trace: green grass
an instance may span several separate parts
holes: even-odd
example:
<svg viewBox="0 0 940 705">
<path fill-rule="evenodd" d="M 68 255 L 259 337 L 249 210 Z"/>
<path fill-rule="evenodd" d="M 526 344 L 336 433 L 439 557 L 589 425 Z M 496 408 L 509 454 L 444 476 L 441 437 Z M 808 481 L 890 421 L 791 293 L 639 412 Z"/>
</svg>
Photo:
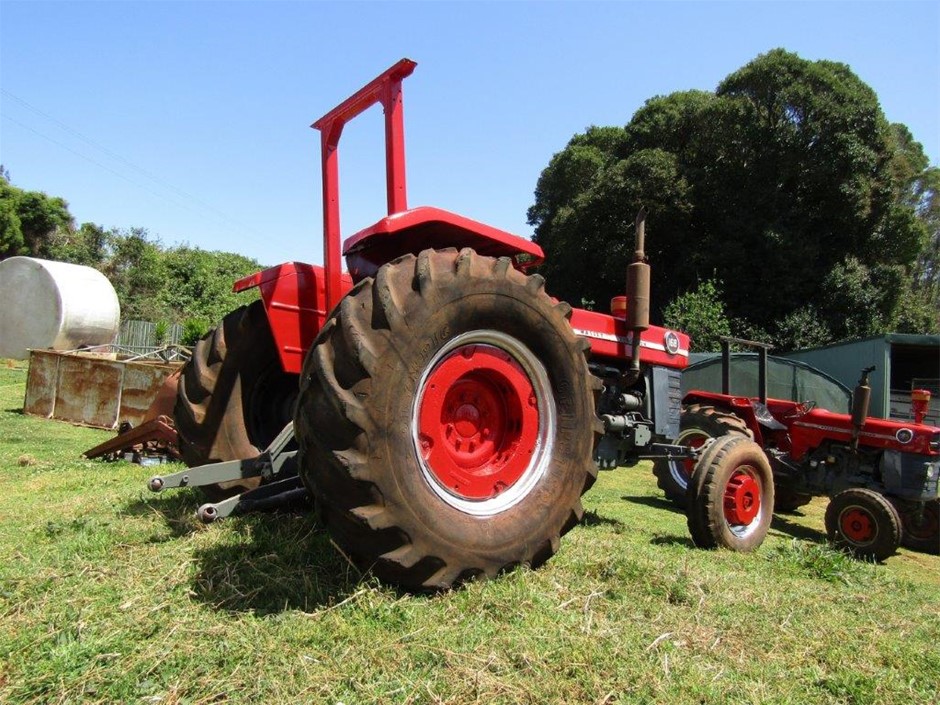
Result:
<svg viewBox="0 0 940 705">
<path fill-rule="evenodd" d="M 193 489 L 153 496 L 144 486 L 151 470 L 128 464 L 80 460 L 79 454 L 112 434 L 21 415 L 26 369 L 0 363 L 0 703 L 682 703 L 936 703 L 940 697 L 940 558 L 903 551 L 880 566 L 856 562 L 826 547 L 822 530 L 823 500 L 816 500 L 801 514 L 777 522 L 761 549 L 749 555 L 693 549 L 682 516 L 660 498 L 647 466 L 604 474 L 586 498 L 587 520 L 564 539 L 560 553 L 539 571 L 519 570 L 497 580 L 429 597 L 403 594 L 351 569 L 306 513 L 245 516 L 204 528 L 193 517 L 201 498 Z"/>
</svg>

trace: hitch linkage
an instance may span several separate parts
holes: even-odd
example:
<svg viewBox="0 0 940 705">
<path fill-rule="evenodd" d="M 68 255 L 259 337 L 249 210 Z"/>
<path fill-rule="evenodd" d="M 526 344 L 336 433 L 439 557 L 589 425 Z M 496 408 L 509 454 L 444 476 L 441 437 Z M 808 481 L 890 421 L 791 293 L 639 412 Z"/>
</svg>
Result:
<svg viewBox="0 0 940 705">
<path fill-rule="evenodd" d="M 170 488 L 207 486 L 230 481 L 260 477 L 266 484 L 214 503 L 205 503 L 198 508 L 197 515 L 202 522 L 210 523 L 218 519 L 247 512 L 277 508 L 304 499 L 307 493 L 296 470 L 296 450 L 286 450 L 294 438 L 292 421 L 286 426 L 263 452 L 254 458 L 242 459 L 207 464 L 190 468 L 170 475 L 152 477 L 148 482 L 149 489 L 156 493 Z"/>
</svg>

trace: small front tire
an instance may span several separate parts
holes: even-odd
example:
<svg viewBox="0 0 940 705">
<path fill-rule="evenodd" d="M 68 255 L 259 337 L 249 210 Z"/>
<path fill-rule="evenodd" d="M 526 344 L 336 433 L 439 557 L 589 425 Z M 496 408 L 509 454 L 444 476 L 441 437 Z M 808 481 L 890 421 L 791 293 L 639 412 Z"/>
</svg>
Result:
<svg viewBox="0 0 940 705">
<path fill-rule="evenodd" d="M 751 551 L 760 546 L 767 534 L 772 518 L 774 502 L 774 487 L 771 467 L 764 452 L 758 444 L 742 436 L 732 434 L 716 439 L 697 463 L 687 490 L 688 520 L 689 531 L 696 546 L 703 548 L 725 548 L 736 551 Z"/>
<path fill-rule="evenodd" d="M 728 434 L 737 434 L 743 437 L 753 437 L 743 420 L 734 415 L 709 406 L 695 404 L 683 409 L 680 421 L 680 433 L 675 444 L 700 449 L 708 440 Z M 677 460 L 657 459 L 653 465 L 653 472 L 657 480 L 657 485 L 677 507 L 686 508 L 686 490 L 696 463 L 691 460 Z"/>
<path fill-rule="evenodd" d="M 902 524 L 902 536 L 901 545 L 911 550 L 935 555 L 940 554 L 940 500 L 936 499 L 926 502 L 920 502 L 897 500 L 891 500 L 898 511 Z"/>
<path fill-rule="evenodd" d="M 895 553 L 901 542 L 902 534 L 901 521 L 897 511 L 888 499 L 878 493 L 866 488 L 850 488 L 837 493 L 830 501 L 825 514 L 825 525 L 830 542 L 835 546 L 859 558 L 881 562 Z"/>
</svg>

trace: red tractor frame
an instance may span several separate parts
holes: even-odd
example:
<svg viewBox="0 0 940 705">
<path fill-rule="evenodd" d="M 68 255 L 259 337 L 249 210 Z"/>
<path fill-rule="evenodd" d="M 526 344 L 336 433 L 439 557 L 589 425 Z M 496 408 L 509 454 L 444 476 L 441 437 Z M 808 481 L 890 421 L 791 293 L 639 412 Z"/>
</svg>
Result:
<svg viewBox="0 0 940 705">
<path fill-rule="evenodd" d="M 560 537 L 581 520 L 581 495 L 593 484 L 598 468 L 636 463 L 640 458 L 691 458 L 699 453 L 671 443 L 679 433 L 679 374 L 688 361 L 689 336 L 649 324 L 649 269 L 644 257 L 644 215 L 637 218 L 637 242 L 618 316 L 575 309 L 546 293 L 542 277 L 528 271 L 545 259 L 542 249 L 531 241 L 438 208 L 408 208 L 405 170 L 402 83 L 417 64 L 404 58 L 313 124 L 321 133 L 325 267 L 292 261 L 237 281 L 235 291 L 259 288 L 261 299 L 232 313 L 198 344 L 180 382 L 175 414 L 182 454 L 192 470 L 150 480 L 152 489 L 198 484 L 218 495 L 238 491 L 243 493 L 199 508 L 203 519 L 214 519 L 266 498 L 294 468 L 317 505 L 322 522 L 346 554 L 384 579 L 412 588 L 440 588 L 474 576 L 492 577 L 517 564 L 539 565 L 557 551 Z M 709 491 L 735 507 L 703 523 L 703 536 L 746 549 L 758 545 L 770 523 L 773 487 L 769 468 L 758 446 L 731 436 L 709 460 Z M 384 107 L 388 215 L 341 243 L 338 175 L 339 143 L 345 124 L 376 103 Z"/>
</svg>

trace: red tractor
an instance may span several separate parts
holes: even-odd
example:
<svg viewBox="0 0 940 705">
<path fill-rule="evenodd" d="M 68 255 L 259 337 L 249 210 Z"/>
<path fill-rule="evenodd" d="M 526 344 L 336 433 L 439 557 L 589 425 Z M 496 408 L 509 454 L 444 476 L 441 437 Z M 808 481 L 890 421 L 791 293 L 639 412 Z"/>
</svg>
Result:
<svg viewBox="0 0 940 705">
<path fill-rule="evenodd" d="M 940 428 L 923 424 L 930 393 L 919 390 L 913 395 L 914 422 L 868 418 L 870 391 L 868 376 L 875 368 L 865 368 L 854 392 L 852 414 L 836 413 L 816 408 L 814 403 L 766 398 L 767 345 L 727 337 L 722 343 L 723 363 L 722 394 L 692 390 L 684 396 L 679 442 L 696 448 L 716 436 L 730 433 L 752 438 L 763 448 L 772 468 L 775 486 L 775 511 L 791 512 L 820 494 L 831 497 L 824 520 L 830 541 L 860 557 L 882 561 L 902 544 L 917 551 L 940 552 L 940 503 L 937 496 L 940 479 Z M 759 347 L 759 395 L 754 398 L 730 395 L 729 354 L 731 342 Z M 653 464 L 660 487 L 678 504 L 685 507 L 696 501 L 693 461 L 659 460 Z"/>
<path fill-rule="evenodd" d="M 581 495 L 594 483 L 598 467 L 614 467 L 656 457 L 693 458 L 698 452 L 670 443 L 679 435 L 679 377 L 688 360 L 688 336 L 649 324 L 649 268 L 645 262 L 643 216 L 638 217 L 636 253 L 627 273 L 627 297 L 619 316 L 572 308 L 547 294 L 542 276 L 527 272 L 543 260 L 543 250 L 533 242 L 438 208 L 406 206 L 402 84 L 416 64 L 403 59 L 312 125 L 321 132 L 325 267 L 295 262 L 279 265 L 235 283 L 236 292 L 258 287 L 262 299 L 232 313 L 198 344 L 182 376 L 175 413 L 181 451 L 188 464 L 203 466 L 151 480 L 151 490 L 191 484 L 207 487 L 217 496 L 234 489 L 243 493 L 200 507 L 200 517 L 211 520 L 262 502 L 281 491 L 309 491 L 334 542 L 351 558 L 383 579 L 411 588 L 445 587 L 473 576 L 493 576 L 518 564 L 538 566 L 558 550 L 559 539 L 582 518 Z M 377 102 L 385 109 L 387 216 L 339 244 L 338 144 L 345 124 Z M 732 506 L 706 528 L 718 543 L 751 547 L 761 540 L 770 522 L 773 487 L 769 465 L 757 445 L 733 436 L 713 445 L 728 451 L 711 461 L 711 492 Z"/>
</svg>

